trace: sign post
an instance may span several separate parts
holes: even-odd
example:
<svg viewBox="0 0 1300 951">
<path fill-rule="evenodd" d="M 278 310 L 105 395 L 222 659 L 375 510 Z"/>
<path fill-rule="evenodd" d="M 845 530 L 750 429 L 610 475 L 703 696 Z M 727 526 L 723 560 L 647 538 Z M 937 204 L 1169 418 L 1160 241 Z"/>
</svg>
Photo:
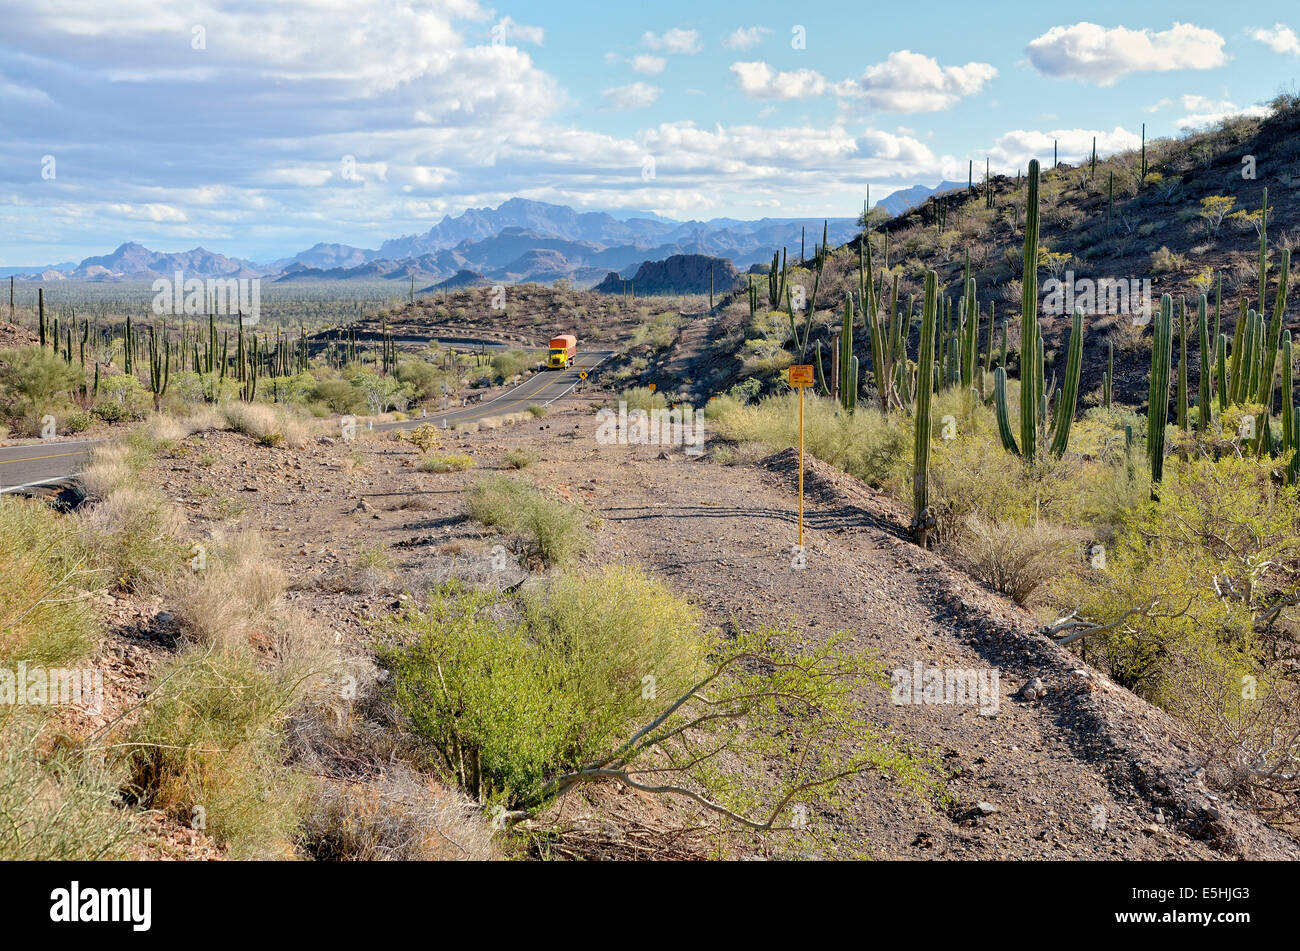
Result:
<svg viewBox="0 0 1300 951">
<path fill-rule="evenodd" d="M 814 369 L 812 365 L 791 365 L 788 372 L 789 385 L 799 391 L 799 448 L 798 471 L 799 498 L 798 505 L 798 547 L 802 550 L 804 542 L 803 537 L 804 468 L 804 388 L 813 385 Z"/>
</svg>

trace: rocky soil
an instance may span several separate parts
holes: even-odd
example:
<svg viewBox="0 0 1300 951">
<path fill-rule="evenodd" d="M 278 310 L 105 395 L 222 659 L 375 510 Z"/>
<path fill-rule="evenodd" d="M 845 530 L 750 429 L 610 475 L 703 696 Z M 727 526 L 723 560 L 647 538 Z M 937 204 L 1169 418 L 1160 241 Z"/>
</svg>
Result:
<svg viewBox="0 0 1300 951">
<path fill-rule="evenodd" d="M 995 716 L 969 704 L 895 704 L 885 691 L 861 697 L 874 721 L 942 757 L 952 804 L 943 808 L 904 794 L 878 774 L 859 777 L 836 812 L 809 818 L 836 830 L 839 854 L 883 858 L 1022 859 L 1300 858 L 1296 842 L 1208 790 L 1200 777 L 1198 752 L 1178 724 L 1039 634 L 1035 617 L 904 538 L 905 517 L 891 501 L 853 479 L 810 459 L 807 466 L 806 569 L 794 568 L 796 462 L 790 452 L 728 465 L 673 449 L 598 445 L 589 398 L 577 395 L 544 418 L 472 434 L 445 434 L 443 450 L 472 454 L 478 465 L 467 473 L 418 472 L 415 448 L 375 432 L 352 444 L 323 439 L 297 451 L 265 447 L 233 433 L 197 432 L 157 465 L 153 476 L 189 515 L 196 538 L 222 526 L 264 531 L 292 579 L 290 595 L 318 618 L 322 635 L 357 653 L 367 650 L 372 620 L 448 576 L 504 587 L 525 579 L 523 570 L 492 571 L 490 554 L 497 540 L 463 514 L 462 490 L 478 473 L 498 467 L 508 449 L 531 448 L 541 460 L 520 474 L 588 507 L 602 520 L 591 564 L 638 563 L 700 606 L 709 623 L 722 626 L 794 625 L 810 642 L 844 630 L 894 668 L 933 667 L 998 671 Z M 552 855 L 698 857 L 708 852 L 696 816 L 636 794 L 604 790 L 556 809 L 569 835 L 554 839 Z M 136 604 L 136 615 L 113 628 L 116 651 L 167 650 L 166 620 Z M 746 842 L 738 850 L 763 853 L 765 846 Z"/>
</svg>

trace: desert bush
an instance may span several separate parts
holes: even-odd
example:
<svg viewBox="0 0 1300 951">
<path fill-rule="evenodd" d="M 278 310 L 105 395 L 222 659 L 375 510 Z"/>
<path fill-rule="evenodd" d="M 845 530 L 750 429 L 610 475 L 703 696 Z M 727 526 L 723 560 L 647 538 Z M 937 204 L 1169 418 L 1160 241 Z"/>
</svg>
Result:
<svg viewBox="0 0 1300 951">
<path fill-rule="evenodd" d="M 310 398 L 325 405 L 335 414 L 357 414 L 365 408 L 365 395 L 347 380 L 340 377 L 332 377 L 318 381 L 312 391 Z"/>
<path fill-rule="evenodd" d="M 527 412 L 535 418 L 540 418 L 547 415 L 548 409 L 546 406 L 534 403 L 529 405 L 527 408 Z"/>
<path fill-rule="evenodd" d="M 301 448 L 306 442 L 308 434 L 306 425 L 283 410 L 267 404 L 234 402 L 224 405 L 223 410 L 227 423 L 234 431 L 250 436 L 264 445 L 274 447 L 281 446 L 292 449 Z"/>
<path fill-rule="evenodd" d="M 461 791 L 428 782 L 408 768 L 397 763 L 374 782 L 330 782 L 321 785 L 313 794 L 299 834 L 300 847 L 318 861 L 485 861 L 498 857 L 491 841 L 491 833 L 479 807 Z"/>
<path fill-rule="evenodd" d="M 1167 247 L 1163 246 L 1151 255 L 1151 267 L 1152 273 L 1157 274 L 1183 270 L 1189 265 L 1186 257 L 1173 252 Z"/>
<path fill-rule="evenodd" d="M 84 372 L 79 365 L 74 366 L 53 353 L 38 346 L 0 351 L 0 407 L 6 415 L 17 417 L 61 412 L 69 404 L 71 393 L 85 383 Z"/>
<path fill-rule="evenodd" d="M 299 681 L 295 671 L 264 669 L 252 652 L 244 649 L 216 650 L 196 646 L 185 650 L 159 671 L 151 697 L 123 747 L 129 797 L 139 806 L 162 811 L 187 825 L 200 815 L 208 832 L 239 858 L 272 857 L 286 855 L 302 807 L 304 790 L 301 780 L 282 763 L 283 727 L 298 695 Z"/>
<path fill-rule="evenodd" d="M 998 521 L 972 512 L 967 517 L 955 551 L 969 566 L 973 575 L 1023 606 L 1046 581 L 1066 573 L 1071 563 L 1079 561 L 1079 545 L 1072 533 L 1061 526 L 1038 521 L 1028 525 Z"/>
<path fill-rule="evenodd" d="M 772 828 L 799 804 L 829 803 L 839 782 L 866 769 L 882 769 L 908 788 L 934 790 L 932 764 L 882 734 L 856 714 L 855 691 L 866 685 L 884 686 L 884 674 L 877 661 L 848 651 L 843 635 L 806 650 L 796 633 L 771 630 L 728 636 L 700 631 L 694 610 L 633 569 L 621 568 L 592 577 L 559 579 L 554 588 L 531 594 L 517 616 L 502 595 L 446 587 L 431 596 L 428 608 L 389 622 L 380 660 L 391 670 L 390 696 L 414 737 L 436 765 L 472 794 L 527 815 L 586 782 L 619 781 L 652 785 L 659 792 L 689 796 L 729 818 L 753 822 L 757 829 Z M 799 717 L 799 738 L 790 734 L 791 716 Z"/>
<path fill-rule="evenodd" d="M 805 449 L 822 460 L 838 467 L 875 486 L 887 484 L 910 449 L 911 441 L 907 425 L 898 417 L 886 417 L 876 408 L 860 406 L 852 415 L 840 412 L 838 403 L 827 398 L 804 399 Z M 705 408 L 706 416 L 712 419 L 719 435 L 741 441 L 757 441 L 775 450 L 798 446 L 798 397 L 791 392 L 747 406 L 731 396 L 716 397 Z"/>
<path fill-rule="evenodd" d="M 521 448 L 510 450 L 503 456 L 502 467 L 515 470 L 526 468 L 537 462 L 539 457 L 536 453 L 529 450 Z"/>
<path fill-rule="evenodd" d="M 1116 680 L 1151 700 L 1169 705 L 1181 702 L 1169 689 L 1171 650 L 1176 646 L 1201 652 L 1213 667 L 1237 667 L 1263 655 L 1261 640 L 1281 636 L 1294 620 L 1286 603 L 1297 594 L 1290 567 L 1300 563 L 1300 502 L 1293 487 L 1273 484 L 1270 466 L 1231 454 L 1216 460 L 1194 457 L 1184 462 L 1171 456 L 1157 502 L 1145 502 L 1129 511 L 1107 553 L 1106 570 L 1086 573 L 1087 587 L 1060 596 L 1064 606 L 1074 601 L 1081 617 L 1106 625 L 1132 610 L 1123 625 L 1090 638 Z"/>
<path fill-rule="evenodd" d="M 561 578 L 547 592 L 531 597 L 519 622 L 500 621 L 493 615 L 503 607 L 503 596 L 449 586 L 432 596 L 427 610 L 410 612 L 393 630 L 400 644 L 382 651 L 381 661 L 393 671 L 393 699 L 419 737 L 430 746 L 440 762 L 471 795 L 515 804 L 538 797 L 550 774 L 584 763 L 622 737 L 646 712 L 643 678 L 651 671 L 658 691 L 682 691 L 703 668 L 695 610 L 633 568 L 608 569 L 593 578 Z"/>
<path fill-rule="evenodd" d="M 437 473 L 445 473 L 465 470 L 471 468 L 476 464 L 472 456 L 466 454 L 448 453 L 446 454 L 429 454 L 421 458 L 418 464 L 419 471 Z"/>
<path fill-rule="evenodd" d="M 34 718 L 8 712 L 0 716 L 0 815 L 6 820 L 0 824 L 0 861 L 83 861 L 126 858 L 137 829 L 130 813 L 120 805 L 118 794 L 119 779 L 99 758 L 62 749 L 50 752 L 41 723 Z"/>
<path fill-rule="evenodd" d="M 102 581 L 82 554 L 72 518 L 62 517 L 41 502 L 7 499 L 0 503 L 0 563 L 4 566 L 6 578 L 0 589 L 0 665 L 11 668 L 19 660 L 54 668 L 84 657 L 93 647 L 100 628 L 87 602 L 77 596 L 78 589 L 94 588 Z"/>
<path fill-rule="evenodd" d="M 647 387 L 635 387 L 621 391 L 618 395 L 617 401 L 626 403 L 629 412 L 637 409 L 649 412 L 654 409 L 663 409 L 667 407 L 667 401 L 663 394 L 651 390 Z"/>
<path fill-rule="evenodd" d="M 409 439 L 421 454 L 426 454 L 437 448 L 440 442 L 440 436 L 436 427 L 426 422 L 417 427 L 409 433 Z"/>
<path fill-rule="evenodd" d="M 184 541 L 185 517 L 154 489 L 140 485 L 122 485 L 110 491 L 107 496 L 79 513 L 83 542 L 93 565 L 104 572 L 102 581 L 124 590 L 132 590 L 144 580 L 175 570 L 187 557 L 188 543 Z"/>
<path fill-rule="evenodd" d="M 672 345 L 683 320 L 679 314 L 662 313 L 639 325 L 634 332 L 631 346 L 649 345 L 655 353 Z"/>
<path fill-rule="evenodd" d="M 496 354 L 492 357 L 491 364 L 492 369 L 498 379 L 509 379 L 534 367 L 539 361 L 539 357 L 535 352 L 519 349 L 511 349 Z"/>
<path fill-rule="evenodd" d="M 564 565 L 590 549 L 592 541 L 584 513 L 574 505 L 549 497 L 530 483 L 500 474 L 484 476 L 472 484 L 467 492 L 468 512 L 472 519 L 520 538 L 525 558 L 541 566 Z"/>
<path fill-rule="evenodd" d="M 187 570 L 177 571 L 155 580 L 152 587 L 168 607 L 188 639 L 203 646 L 228 649 L 236 645 L 268 646 L 280 615 L 278 602 L 287 584 L 286 574 L 270 555 L 261 536 L 251 531 L 233 535 L 219 533 L 190 550 Z"/>
</svg>

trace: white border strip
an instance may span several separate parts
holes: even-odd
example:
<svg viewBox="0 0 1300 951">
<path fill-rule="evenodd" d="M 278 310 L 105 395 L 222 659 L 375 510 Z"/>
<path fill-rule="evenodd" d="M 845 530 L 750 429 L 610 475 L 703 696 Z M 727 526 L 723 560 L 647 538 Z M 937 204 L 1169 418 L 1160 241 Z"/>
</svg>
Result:
<svg viewBox="0 0 1300 951">
<path fill-rule="evenodd" d="M 51 478 L 20 485 L 0 489 L 0 494 L 15 492 L 24 489 L 37 487 L 63 481 L 70 481 L 76 479 L 76 473 Z"/>
</svg>

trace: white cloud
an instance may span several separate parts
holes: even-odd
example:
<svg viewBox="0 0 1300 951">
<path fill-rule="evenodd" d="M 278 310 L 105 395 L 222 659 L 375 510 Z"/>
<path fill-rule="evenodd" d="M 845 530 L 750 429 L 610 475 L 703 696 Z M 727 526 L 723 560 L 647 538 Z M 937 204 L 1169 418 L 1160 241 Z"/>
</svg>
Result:
<svg viewBox="0 0 1300 951">
<path fill-rule="evenodd" d="M 1136 148 L 1141 144 L 1141 137 L 1118 126 L 1111 131 L 1086 129 L 1028 130 L 1012 130 L 999 137 L 988 152 L 995 169 L 1010 170 L 1025 168 L 1030 160 L 1036 158 L 1049 165 L 1055 144 L 1060 161 L 1078 164 L 1091 155 L 1094 135 L 1099 155 L 1108 155 Z"/>
<path fill-rule="evenodd" d="M 884 62 L 868 67 L 860 79 L 832 82 L 814 70 L 804 69 L 780 73 L 763 61 L 733 63 L 731 69 L 742 91 L 753 100 L 789 100 L 820 96 L 828 92 L 872 110 L 911 113 L 936 111 L 950 106 L 961 98 L 978 92 L 997 75 L 997 70 L 989 64 L 972 62 L 962 66 L 941 67 L 933 58 L 905 50 L 892 53 Z"/>
<path fill-rule="evenodd" d="M 759 26 L 751 26 L 738 28 L 723 40 L 723 46 L 729 49 L 744 51 L 751 49 L 761 43 L 764 36 L 772 32 L 767 27 Z"/>
<path fill-rule="evenodd" d="M 646 54 L 639 54 L 632 59 L 632 66 L 635 71 L 644 74 L 651 75 L 661 73 L 666 66 L 667 58 Z"/>
<path fill-rule="evenodd" d="M 829 85 L 826 79 L 814 70 L 803 69 L 787 72 L 777 72 L 764 61 L 734 62 L 730 68 L 735 76 L 742 91 L 751 99 L 764 100 L 790 100 L 822 95 Z"/>
<path fill-rule="evenodd" d="M 647 107 L 653 104 L 658 98 L 661 92 L 659 88 L 639 81 L 628 85 L 606 89 L 603 94 L 612 108 L 622 111 L 628 111 Z"/>
<path fill-rule="evenodd" d="M 904 50 L 892 53 L 884 62 L 869 67 L 858 81 L 849 87 L 850 95 L 860 99 L 870 108 L 882 111 L 911 113 L 937 111 L 952 105 L 961 98 L 978 93 L 985 85 L 998 75 L 997 69 L 988 63 L 971 62 L 961 66 L 941 67 L 934 58 Z"/>
<path fill-rule="evenodd" d="M 952 175 L 953 160 L 922 145 L 925 133 L 879 132 L 839 119 L 701 127 L 677 121 L 618 136 L 573 125 L 564 89 L 517 45 L 492 46 L 488 32 L 497 19 L 472 0 L 373 0 L 377 14 L 358 20 L 345 0 L 291 0 L 257 9 L 239 0 L 204 0 L 199 14 L 181 0 L 46 0 L 17 14 L 19 0 L 0 0 L 8 48 L 22 50 L 25 71 L 0 78 L 0 107 L 9 136 L 0 138 L 0 168 L 29 162 L 33 140 L 60 159 L 59 189 L 39 180 L 7 182 L 0 200 L 0 253 L 28 264 L 102 252 L 130 236 L 154 247 L 191 247 L 196 239 L 220 252 L 269 260 L 325 240 L 376 248 L 385 238 L 426 230 L 440 216 L 522 195 L 587 208 L 648 208 L 679 217 L 755 212 L 801 214 L 846 194 L 849 215 L 865 180 L 887 187 Z M 172 115 L 169 135 L 205 142 L 201 160 L 176 164 L 165 149 L 140 147 L 158 141 L 157 115 Z M 840 86 L 810 70 L 767 79 L 774 93 L 801 95 L 806 84 L 836 96 Z M 610 90 L 602 104 L 638 110 L 662 98 L 657 86 L 636 83 Z M 200 15 L 208 34 L 205 51 L 189 47 L 190 28 Z M 140 73 L 105 96 L 106 77 L 115 71 Z M 182 74 L 189 108 L 176 112 L 174 78 Z M 640 177 L 646 154 L 658 163 L 653 183 Z M 669 37 L 655 40 L 688 51 L 699 41 Z M 78 155 L 76 175 L 65 174 L 64 154 Z M 18 85 L 30 77 L 39 77 L 39 93 Z"/>
<path fill-rule="evenodd" d="M 651 50 L 675 54 L 695 54 L 701 52 L 703 48 L 697 31 L 678 28 L 673 28 L 660 35 L 648 31 L 642 35 L 642 44 Z"/>
<path fill-rule="evenodd" d="M 1223 49 L 1225 39 L 1212 30 L 1177 22 L 1168 30 L 1158 32 L 1147 29 L 1133 30 L 1122 27 L 1108 29 L 1093 23 L 1081 22 L 1068 26 L 1054 27 L 1030 42 L 1027 48 L 1029 61 L 1040 73 L 1055 77 L 1071 77 L 1105 86 L 1132 72 L 1215 68 L 1226 64 L 1228 59 Z"/>
<path fill-rule="evenodd" d="M 542 27 L 525 25 L 515 22 L 511 16 L 505 16 L 496 23 L 491 31 L 491 35 L 494 42 L 500 42 L 509 43 L 513 41 L 520 41 L 534 45 L 542 45 L 544 41 L 544 31 Z"/>
<path fill-rule="evenodd" d="M 1276 23 L 1272 29 L 1259 28 L 1250 32 L 1251 38 L 1267 46 L 1275 52 L 1281 54 L 1300 55 L 1300 39 L 1291 28 L 1281 23 Z"/>
<path fill-rule="evenodd" d="M 1177 122 L 1180 129 L 1190 129 L 1215 124 L 1231 116 L 1245 116 L 1260 117 L 1267 116 L 1270 112 L 1268 107 L 1259 105 L 1247 107 L 1239 107 L 1227 100 L 1216 100 L 1197 95 L 1187 94 L 1181 97 L 1181 104 L 1186 113 Z"/>
</svg>

